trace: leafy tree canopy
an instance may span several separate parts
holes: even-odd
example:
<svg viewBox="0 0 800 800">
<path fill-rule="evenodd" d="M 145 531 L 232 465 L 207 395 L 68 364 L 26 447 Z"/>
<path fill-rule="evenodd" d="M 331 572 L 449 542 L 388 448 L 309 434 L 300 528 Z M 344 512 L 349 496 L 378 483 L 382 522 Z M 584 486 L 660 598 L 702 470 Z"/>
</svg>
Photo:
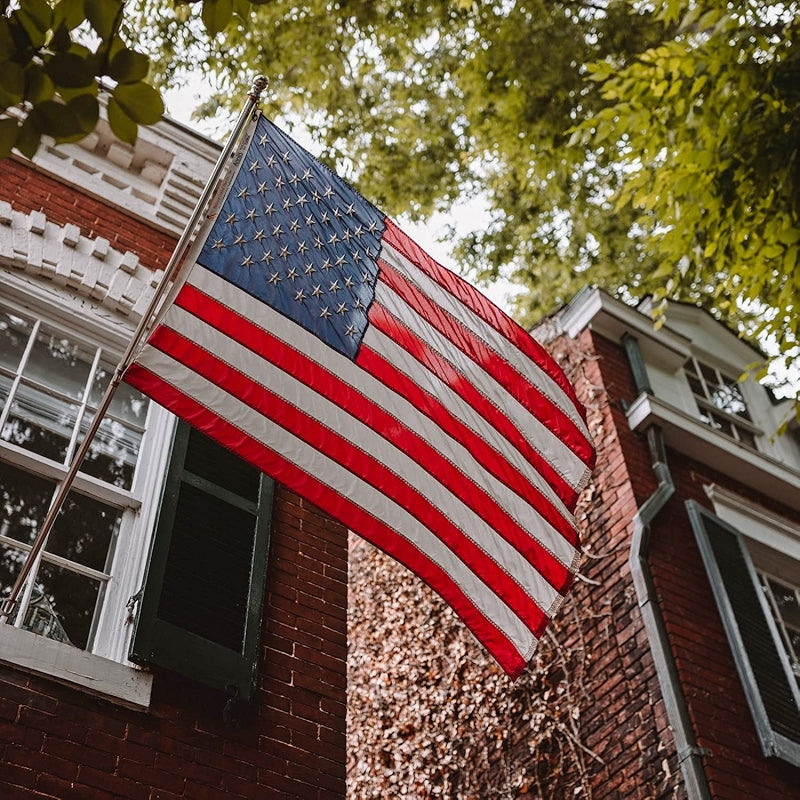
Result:
<svg viewBox="0 0 800 800">
<path fill-rule="evenodd" d="M 178 84 L 187 72 L 200 70 L 217 90 L 201 113 L 239 108 L 254 73 L 268 75 L 267 113 L 301 120 L 329 159 L 383 209 L 420 218 L 473 197 L 491 220 L 483 229 L 457 240 L 455 256 L 479 281 L 505 276 L 525 288 L 516 299 L 518 319 L 528 323 L 570 298 L 584 283 L 595 283 L 631 299 L 653 294 L 702 304 L 752 338 L 769 341 L 775 361 L 797 359 L 800 225 L 800 58 L 796 38 L 800 17 L 797 0 L 483 0 L 411 0 L 205 1 L 166 3 L 162 0 L 0 0 L 5 14 L 0 21 L 0 99 L 7 110 L 0 122 L 0 156 L 16 150 L 32 156 L 43 133 L 68 142 L 93 129 L 98 119 L 97 77 L 109 78 L 108 121 L 121 140 L 133 141 L 138 124 L 151 124 L 163 111 L 158 90 Z"/>
</svg>

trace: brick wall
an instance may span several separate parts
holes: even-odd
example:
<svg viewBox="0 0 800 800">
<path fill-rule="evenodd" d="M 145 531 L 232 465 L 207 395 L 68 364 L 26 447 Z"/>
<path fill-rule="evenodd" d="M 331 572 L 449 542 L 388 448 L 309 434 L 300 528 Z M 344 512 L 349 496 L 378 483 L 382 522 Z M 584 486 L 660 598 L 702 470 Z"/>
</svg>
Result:
<svg viewBox="0 0 800 800">
<path fill-rule="evenodd" d="M 606 643 L 595 664 L 593 695 L 604 700 L 597 707 L 599 736 L 586 738 L 587 745 L 601 747 L 607 781 L 595 797 L 652 797 L 668 795 L 670 784 L 678 797 L 686 794 L 678 775 L 675 781 L 677 761 L 627 566 L 632 515 L 640 505 L 656 487 L 644 438 L 630 430 L 621 402 L 634 400 L 635 392 L 622 348 L 595 335 L 592 346 L 598 373 L 578 394 L 585 397 L 588 386 L 603 386 L 609 402 L 599 447 L 600 459 L 593 483 L 600 493 L 594 518 L 590 513 L 587 541 L 613 554 L 602 566 L 586 569 L 585 574 L 598 580 L 612 612 L 616 651 Z M 684 505 L 688 498 L 711 507 L 702 487 L 713 482 L 791 519 L 793 513 L 731 479 L 670 449 L 667 460 L 677 490 L 652 524 L 649 564 L 699 748 L 705 751 L 703 762 L 713 798 L 736 800 L 746 797 L 775 800 L 792 796 L 800 782 L 800 771 L 781 760 L 763 757 L 743 690 Z M 645 695 L 653 705 L 651 712 L 640 706 Z M 665 761 L 659 770 L 657 751 Z M 603 637 L 594 637 L 602 648 Z"/>
<path fill-rule="evenodd" d="M 723 800 L 737 800 L 743 797 L 757 797 L 761 800 L 780 800 L 794 795 L 800 785 L 800 770 L 779 759 L 763 757 L 752 718 L 712 592 L 684 506 L 685 500 L 690 499 L 711 507 L 702 486 L 715 483 L 789 518 L 794 514 L 728 477 L 670 450 L 668 457 L 671 472 L 676 485 L 676 494 L 656 520 L 653 530 L 651 565 L 655 584 L 698 742 L 707 753 L 703 760 L 713 797 Z"/>
<path fill-rule="evenodd" d="M 254 701 L 243 711 L 237 728 L 223 721 L 224 696 L 164 671 L 155 673 L 151 707 L 147 712 L 133 711 L 10 667 L 0 667 L 0 794 L 5 800 L 64 799 L 201 800 L 278 797 L 318 800 L 345 796 L 345 699 L 347 552 L 347 532 L 293 493 L 279 488 L 276 494 L 258 688 Z"/>
<path fill-rule="evenodd" d="M 599 455 L 591 484 L 576 510 L 587 552 L 580 570 L 586 581 L 576 583 L 572 591 L 572 602 L 584 624 L 558 622 L 566 641 L 580 635 L 588 659 L 581 683 L 586 696 L 579 715 L 582 744 L 598 757 L 587 761 L 592 773 L 592 798 L 660 798 L 685 797 L 675 749 L 628 566 L 634 515 L 638 506 L 656 487 L 645 440 L 630 430 L 622 405 L 637 396 L 624 350 L 585 330 L 577 343 L 564 340 L 552 344 L 553 353 L 574 382 L 579 397 L 587 407 L 588 421 Z"/>
<path fill-rule="evenodd" d="M 31 165 L 7 157 L 0 164 L 0 200 L 7 200 L 15 210 L 22 212 L 40 211 L 52 222 L 59 225 L 70 223 L 79 227 L 82 235 L 91 238 L 106 238 L 112 247 L 122 253 L 129 251 L 139 255 L 142 264 L 152 269 L 164 269 L 178 241 L 174 237 L 129 216 L 122 211 L 62 183 L 50 175 L 40 172 Z M 109 186 L 109 195 L 120 191 Z"/>
</svg>

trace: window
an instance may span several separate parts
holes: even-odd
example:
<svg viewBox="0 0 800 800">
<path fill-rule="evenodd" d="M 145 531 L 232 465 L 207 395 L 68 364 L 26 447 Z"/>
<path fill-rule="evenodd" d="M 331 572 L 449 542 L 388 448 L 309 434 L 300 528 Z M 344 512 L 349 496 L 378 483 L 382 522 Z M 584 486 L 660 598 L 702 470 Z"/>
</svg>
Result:
<svg viewBox="0 0 800 800">
<path fill-rule="evenodd" d="M 796 680 L 800 683 L 800 588 L 764 571 L 757 569 L 757 573 L 781 638 Z"/>
<path fill-rule="evenodd" d="M 175 426 L 173 416 L 124 383 L 119 388 L 19 600 L 14 617 L 0 627 L 0 659 L 41 672 L 137 707 L 148 705 L 151 677 L 130 663 L 162 666 L 246 700 L 255 686 L 265 585 L 273 483 L 256 469 L 184 424 Z M 78 312 L 73 329 L 68 322 L 56 324 L 46 307 L 39 313 L 0 302 L 0 596 L 9 592 L 115 368 L 117 357 L 91 340 L 103 333 Z"/>
<path fill-rule="evenodd" d="M 691 356 L 684 366 L 685 374 L 698 405 L 702 421 L 707 425 L 755 450 L 757 428 L 753 425 L 749 411 L 737 380 Z"/>
<path fill-rule="evenodd" d="M 792 648 L 797 644 L 797 633 L 791 633 L 797 621 L 796 606 L 783 590 L 791 589 L 796 604 L 797 593 L 787 578 L 787 570 L 797 570 L 799 565 L 784 555 L 744 536 L 735 528 L 695 502 L 687 501 L 687 509 L 750 708 L 763 752 L 767 755 L 780 757 L 800 767 L 800 688 L 792 664 Z M 777 591 L 776 604 L 771 607 L 770 594 Z M 786 623 L 787 638 L 779 626 Z"/>
<path fill-rule="evenodd" d="M 115 360 L 100 347 L 84 341 L 41 318 L 0 305 L 0 565 L 0 592 L 8 594 L 48 507 L 113 373 Z M 136 498 L 132 490 L 149 406 L 146 397 L 124 384 L 117 392 L 82 468 L 82 479 L 68 498 L 21 598 L 13 625 L 82 649 L 92 650 L 101 618 L 116 544 L 124 527 L 130 531 Z"/>
</svg>

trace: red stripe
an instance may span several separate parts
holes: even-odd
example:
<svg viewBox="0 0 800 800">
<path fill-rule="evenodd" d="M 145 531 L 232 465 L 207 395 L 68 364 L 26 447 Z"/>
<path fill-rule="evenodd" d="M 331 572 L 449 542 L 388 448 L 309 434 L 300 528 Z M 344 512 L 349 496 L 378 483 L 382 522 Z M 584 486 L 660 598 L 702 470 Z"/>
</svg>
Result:
<svg viewBox="0 0 800 800">
<path fill-rule="evenodd" d="M 379 519 L 374 517 L 348 498 L 334 491 L 272 450 L 207 409 L 138 364 L 134 364 L 126 371 L 125 380 L 171 411 L 274 478 L 282 484 L 306 498 L 406 566 L 422 579 L 449 604 L 512 679 L 518 677 L 527 664 L 508 638 L 480 612 L 471 600 L 448 575 L 422 552 Z"/>
<path fill-rule="evenodd" d="M 571 419 L 559 408 L 534 384 L 529 381 L 467 328 L 452 317 L 387 263 L 380 260 L 380 279 L 385 283 L 413 309 L 441 333 L 454 346 L 481 368 L 570 448 L 588 467 L 594 460 L 594 448 Z"/>
<path fill-rule="evenodd" d="M 370 323 L 394 340 L 422 364 L 433 372 L 448 386 L 468 403 L 509 441 L 532 465 L 552 487 L 568 508 L 572 511 L 578 495 L 553 468 L 547 460 L 535 450 L 514 425 L 467 380 L 436 352 L 378 304 L 373 304 L 369 311 Z M 358 360 L 369 364 L 369 370 L 397 392 L 403 394 L 407 391 L 416 393 L 416 398 L 409 397 L 411 402 L 424 404 L 424 393 L 384 359 L 378 364 L 379 357 L 363 347 Z M 530 490 L 521 494 L 535 506 L 541 515 L 575 547 L 579 546 L 577 535 L 572 525 L 530 484 Z M 435 419 L 446 431 L 448 423 L 445 414 L 437 414 Z M 480 439 L 471 434 L 470 444 L 484 443 Z M 542 499 L 535 502 L 537 496 Z"/>
<path fill-rule="evenodd" d="M 152 335 L 149 344 L 163 351 L 273 422 L 329 457 L 396 502 L 439 538 L 515 612 L 538 638 L 550 620 L 518 583 L 421 494 L 398 477 L 381 462 L 354 446 L 348 441 L 249 377 L 237 371 L 190 340 L 162 325 Z M 550 572 L 556 571 L 552 557 L 545 553 L 543 559 L 540 552 L 538 561 L 545 561 Z M 560 582 L 568 589 L 573 577 L 567 573 L 567 579 Z"/>
<path fill-rule="evenodd" d="M 409 453 L 444 485 L 518 550 L 561 595 L 572 579 L 571 573 L 546 550 L 481 488 L 456 468 L 415 432 L 403 425 L 382 407 L 355 390 L 347 383 L 302 353 L 290 348 L 282 341 L 191 285 L 185 285 L 175 303 L 286 372 L 367 424 L 404 452 Z M 536 488 L 508 464 L 508 472 L 495 476 L 504 481 L 513 476 L 521 497 L 542 513 L 543 517 L 575 547 L 579 547 L 579 540 L 573 526 L 558 513 Z M 415 384 L 387 365 L 377 378 L 391 381 L 390 388 L 408 400 L 413 394 L 419 399 L 424 395 Z M 493 453 L 488 447 L 465 426 L 458 428 L 451 424 L 457 442 Z M 367 348 L 362 348 L 363 360 L 378 363 Z M 449 413 L 438 404 L 446 425 Z M 439 414 L 429 415 L 439 425 Z M 360 355 L 357 364 L 364 369 Z"/>
<path fill-rule="evenodd" d="M 406 257 L 459 302 L 467 307 L 504 337 L 515 347 L 521 351 L 552 378 L 564 392 L 585 421 L 587 412 L 577 398 L 574 388 L 546 350 L 526 331 L 470 284 L 458 275 L 440 265 L 390 219 L 386 218 L 383 240 Z"/>
</svg>

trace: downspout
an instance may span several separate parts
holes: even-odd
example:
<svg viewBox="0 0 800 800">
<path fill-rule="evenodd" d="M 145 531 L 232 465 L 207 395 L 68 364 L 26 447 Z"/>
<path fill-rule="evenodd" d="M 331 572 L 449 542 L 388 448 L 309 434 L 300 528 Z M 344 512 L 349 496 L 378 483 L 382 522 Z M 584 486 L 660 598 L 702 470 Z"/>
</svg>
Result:
<svg viewBox="0 0 800 800">
<path fill-rule="evenodd" d="M 633 519 L 633 533 L 629 558 L 629 564 L 638 601 L 655 666 L 688 796 L 692 800 L 712 800 L 701 758 L 703 751 L 697 745 L 683 692 L 670 646 L 648 562 L 650 547 L 652 522 L 674 493 L 675 487 L 667 463 L 663 432 L 659 425 L 652 425 L 645 431 L 652 462 L 652 468 L 658 483 L 657 488 L 638 509 Z M 638 393 L 652 394 L 640 349 L 635 338 L 625 333 L 623 341 Z"/>
</svg>

